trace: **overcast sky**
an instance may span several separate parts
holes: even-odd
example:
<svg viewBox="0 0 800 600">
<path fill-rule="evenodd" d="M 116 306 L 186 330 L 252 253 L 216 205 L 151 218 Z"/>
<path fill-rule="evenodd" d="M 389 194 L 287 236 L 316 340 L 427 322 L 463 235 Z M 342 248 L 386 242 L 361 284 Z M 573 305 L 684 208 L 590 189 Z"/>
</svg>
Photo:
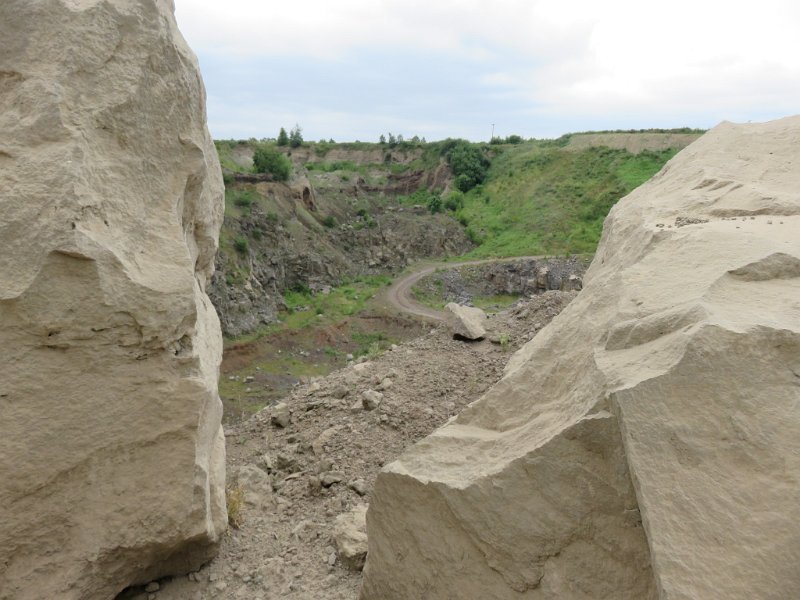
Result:
<svg viewBox="0 0 800 600">
<path fill-rule="evenodd" d="M 214 138 L 275 137 L 279 128 L 300 124 L 306 140 L 375 141 L 384 132 L 437 139 L 448 137 L 488 140 L 494 123 L 496 135 L 518 134 L 527 137 L 553 137 L 572 131 L 658 127 L 710 127 L 721 121 L 763 121 L 800 112 L 800 3 L 795 0 L 669 0 L 342 0 L 175 0 L 179 27 L 198 56 L 208 95 L 209 125 Z"/>
</svg>

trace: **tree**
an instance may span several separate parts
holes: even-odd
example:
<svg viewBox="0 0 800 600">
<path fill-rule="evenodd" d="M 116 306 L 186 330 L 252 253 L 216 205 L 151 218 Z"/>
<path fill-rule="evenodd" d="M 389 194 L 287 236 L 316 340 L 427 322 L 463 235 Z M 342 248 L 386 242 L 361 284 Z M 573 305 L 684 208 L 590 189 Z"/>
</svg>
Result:
<svg viewBox="0 0 800 600">
<path fill-rule="evenodd" d="M 386 144 L 386 138 L 384 134 L 381 134 L 379 138 L 379 143 L 383 145 L 384 144 Z"/>
<path fill-rule="evenodd" d="M 482 182 L 485 178 L 489 167 L 489 162 L 479 148 L 463 140 L 454 141 L 447 155 L 448 162 L 455 176 L 455 185 L 458 190 L 466 192 Z"/>
<path fill-rule="evenodd" d="M 441 212 L 442 208 L 442 201 L 439 195 L 431 194 L 427 202 L 427 206 L 431 213 L 435 214 Z"/>
<path fill-rule="evenodd" d="M 272 175 L 275 180 L 280 181 L 286 181 L 289 177 L 291 170 L 291 164 L 288 158 L 284 154 L 272 147 L 264 145 L 260 145 L 256 149 L 253 157 L 254 171 L 258 173 L 267 173 Z"/>
<path fill-rule="evenodd" d="M 287 146 L 289 143 L 289 138 L 285 129 L 281 126 L 277 139 L 277 146 Z"/>
<path fill-rule="evenodd" d="M 298 123 L 292 129 L 289 135 L 289 144 L 292 148 L 296 148 L 302 145 L 303 141 L 302 130 Z"/>
</svg>

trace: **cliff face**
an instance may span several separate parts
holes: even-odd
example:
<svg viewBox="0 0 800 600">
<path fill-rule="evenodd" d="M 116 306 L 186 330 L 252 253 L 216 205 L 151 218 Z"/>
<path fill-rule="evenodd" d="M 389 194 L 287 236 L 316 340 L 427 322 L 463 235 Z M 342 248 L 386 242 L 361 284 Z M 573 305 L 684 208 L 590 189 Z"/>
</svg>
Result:
<svg viewBox="0 0 800 600">
<path fill-rule="evenodd" d="M 400 205 L 396 199 L 423 189 L 445 190 L 452 177 L 446 163 L 421 168 L 409 166 L 422 155 L 422 149 L 390 150 L 377 146 L 366 151 L 334 146 L 322 155 L 319 147 L 283 148 L 293 162 L 292 174 L 288 182 L 274 182 L 268 174 L 242 173 L 252 168 L 253 143 L 221 141 L 217 145 L 228 176 L 228 201 L 217 267 L 209 292 L 220 317 L 224 335 L 237 336 L 278 320 L 278 312 L 285 307 L 283 297 L 285 291 L 306 287 L 313 290 L 341 284 L 346 279 L 359 276 L 397 273 L 417 259 L 463 254 L 473 247 L 463 228 L 450 214 L 431 214 L 426 206 Z"/>
<path fill-rule="evenodd" d="M 793 597 L 798 586 L 800 502 L 800 386 L 800 201 L 797 166 L 800 156 L 800 117 L 758 125 L 721 124 L 675 157 L 657 176 L 621 201 L 606 219 L 602 242 L 577 299 L 511 359 L 503 379 L 455 420 L 412 448 L 379 475 L 368 515 L 369 554 L 361 596 L 363 600 L 412 598 L 569 599 L 667 598 L 671 600 Z"/>
<path fill-rule="evenodd" d="M 205 97 L 195 58 L 177 30 L 170 0 L 11 0 L 0 3 L 0 131 L 0 347 L 0 599 L 56 598 L 89 600 L 112 597 L 127 585 L 194 568 L 209 558 L 226 524 L 224 493 L 224 440 L 220 424 L 221 406 L 216 390 L 221 348 L 219 322 L 204 290 L 212 273 L 223 209 L 221 172 L 205 123 Z"/>
</svg>

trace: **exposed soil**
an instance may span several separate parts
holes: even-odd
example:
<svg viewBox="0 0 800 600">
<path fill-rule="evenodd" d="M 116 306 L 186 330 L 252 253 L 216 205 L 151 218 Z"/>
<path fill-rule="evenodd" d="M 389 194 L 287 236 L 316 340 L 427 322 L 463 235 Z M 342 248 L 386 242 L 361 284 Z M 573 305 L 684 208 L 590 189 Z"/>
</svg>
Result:
<svg viewBox="0 0 800 600">
<path fill-rule="evenodd" d="M 334 519 L 359 504 L 368 504 L 372 487 L 381 466 L 397 458 L 404 449 L 438 428 L 482 394 L 500 378 L 511 352 L 530 339 L 568 304 L 576 293 L 552 291 L 521 302 L 489 319 L 490 338 L 505 340 L 503 346 L 489 341 L 469 342 L 455 340 L 443 323 L 417 339 L 394 347 L 372 360 L 347 366 L 327 376 L 294 388 L 284 399 L 292 418 L 284 428 L 270 422 L 281 414 L 281 406 L 267 408 L 246 421 L 226 427 L 229 483 L 236 486 L 237 474 L 250 472 L 250 479 L 239 480 L 246 494 L 239 529 L 231 529 L 224 539 L 219 557 L 195 574 L 159 582 L 160 591 L 128 591 L 127 598 L 163 600 L 251 599 L 356 600 L 362 574 L 344 567 L 331 539 Z M 378 408 L 365 411 L 361 395 L 368 390 L 380 391 L 383 396 Z M 248 358 L 244 348 L 230 354 L 229 364 Z M 253 484 L 252 473 L 262 484 Z M 261 387 L 260 379 L 250 385 Z"/>
<path fill-rule="evenodd" d="M 375 348 L 387 348 L 393 343 L 400 343 L 417 337 L 427 330 L 422 323 L 409 317 L 391 315 L 378 311 L 370 310 L 334 323 L 291 330 L 278 331 L 250 341 L 226 343 L 221 369 L 221 396 L 224 408 L 224 423 L 230 424 L 242 421 L 269 404 L 273 404 L 291 392 L 297 385 L 308 382 L 314 377 L 324 375 L 346 366 L 348 354 L 356 357 L 368 351 L 368 347 L 355 341 L 360 339 L 375 340 Z"/>
</svg>

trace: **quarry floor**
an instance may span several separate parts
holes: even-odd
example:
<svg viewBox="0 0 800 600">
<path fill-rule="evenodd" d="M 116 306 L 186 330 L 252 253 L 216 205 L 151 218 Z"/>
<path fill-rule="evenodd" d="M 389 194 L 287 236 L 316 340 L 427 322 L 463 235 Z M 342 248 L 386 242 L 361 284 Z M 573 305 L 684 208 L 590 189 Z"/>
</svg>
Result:
<svg viewBox="0 0 800 600">
<path fill-rule="evenodd" d="M 575 294 L 553 291 L 523 301 L 489 318 L 488 339 L 472 342 L 456 340 L 444 324 L 428 325 L 425 333 L 363 363 L 350 365 L 291 389 L 282 400 L 291 412 L 291 421 L 283 428 L 271 422 L 275 408 L 268 407 L 249 418 L 226 425 L 229 481 L 234 487 L 241 468 L 255 466 L 267 484 L 248 490 L 238 514 L 239 528 L 231 527 L 223 540 L 218 558 L 196 573 L 157 582 L 158 591 L 129 590 L 125 597 L 140 600 L 278 599 L 317 600 L 356 600 L 362 575 L 345 567 L 337 556 L 332 539 L 333 521 L 359 504 L 368 504 L 372 487 L 381 467 L 399 456 L 402 451 L 440 426 L 489 389 L 499 378 L 512 352 L 530 339 L 568 304 Z M 384 400 L 376 410 L 363 410 L 360 395 L 368 389 L 380 390 Z M 316 483 L 326 474 L 334 482 L 328 487 Z M 509 341 L 503 345 L 496 343 L 502 333 Z M 255 378 L 249 385 L 256 388 L 260 382 Z"/>
</svg>

